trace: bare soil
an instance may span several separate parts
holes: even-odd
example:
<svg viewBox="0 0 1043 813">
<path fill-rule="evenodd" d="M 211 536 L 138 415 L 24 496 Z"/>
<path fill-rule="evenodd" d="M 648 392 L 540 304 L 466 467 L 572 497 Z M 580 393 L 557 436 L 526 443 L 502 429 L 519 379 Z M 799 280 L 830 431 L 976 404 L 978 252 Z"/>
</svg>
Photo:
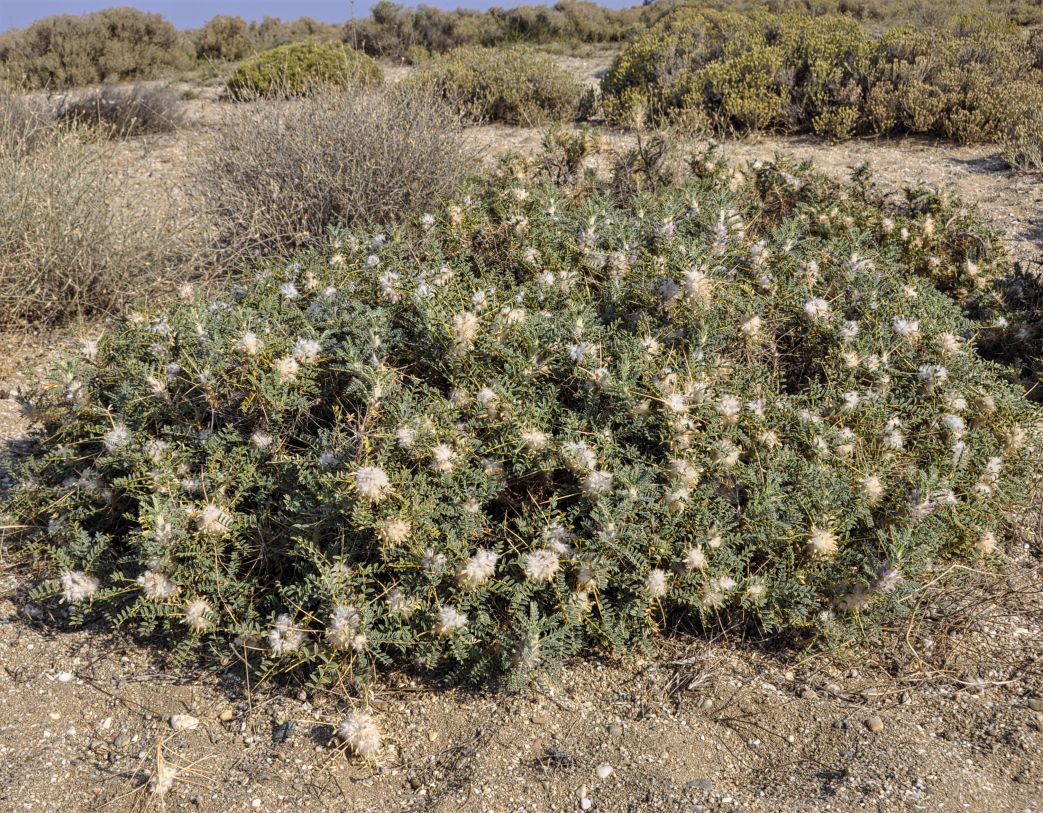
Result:
<svg viewBox="0 0 1043 813">
<path fill-rule="evenodd" d="M 251 683 L 235 668 L 216 673 L 165 661 L 162 646 L 98 627 L 67 632 L 26 596 L 32 566 L 0 548 L 0 811 L 434 811 L 508 813 L 585 810 L 622 811 L 979 811 L 993 813 L 1043 811 L 1043 523 L 1027 517 L 1004 575 L 953 572 L 926 593 L 905 623 L 832 652 L 811 654 L 713 636 L 671 636 L 626 660 L 581 659 L 520 694 L 463 691 L 418 683 L 407 675 L 385 677 L 362 700 L 343 691 Z M 951 188 L 1001 229 L 1016 257 L 1035 260 L 1043 237 L 1043 179 L 1007 172 L 990 146 L 961 147 L 917 141 L 854 141 L 834 146 L 801 139 L 763 138 L 725 144 L 734 161 L 791 153 L 839 176 L 869 160 L 882 187 L 895 192 L 919 180 Z M 129 178 L 134 204 L 184 213 L 192 207 L 187 170 L 225 109 L 210 87 L 188 103 L 190 126 L 174 135 L 120 142 L 112 151 L 113 170 Z M 105 327 L 100 322 L 55 332 L 0 336 L 0 443 L 14 444 L 28 429 L 12 396 L 53 352 Z M 348 710 L 363 704 L 377 714 L 386 746 L 372 763 L 349 757 L 329 744 L 333 729 Z M 486 156 L 538 149 L 540 130 L 488 126 L 468 132 Z M 563 58 L 586 81 L 593 82 L 605 58 Z M 173 731 L 169 719 L 179 713 L 199 719 L 195 730 Z M 174 768 L 170 792 L 155 794 L 148 783 Z M 634 142 L 634 134 L 608 133 L 617 147 Z"/>
</svg>

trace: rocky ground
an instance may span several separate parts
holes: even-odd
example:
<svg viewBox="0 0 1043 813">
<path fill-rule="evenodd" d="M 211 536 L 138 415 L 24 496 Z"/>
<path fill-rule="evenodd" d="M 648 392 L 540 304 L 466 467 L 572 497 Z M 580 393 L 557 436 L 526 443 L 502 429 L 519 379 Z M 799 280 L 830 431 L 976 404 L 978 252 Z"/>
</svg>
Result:
<svg viewBox="0 0 1043 813">
<path fill-rule="evenodd" d="M 154 642 L 132 640 L 103 627 L 66 632 L 27 596 L 32 566 L 0 547 L 0 811 L 452 811 L 456 813 L 549 813 L 553 811 L 914 811 L 1043 812 L 1043 523 L 1034 515 L 1023 520 L 1007 574 L 992 575 L 953 571 L 931 588 L 902 624 L 828 653 L 775 650 L 728 638 L 674 636 L 625 661 L 580 660 L 520 694 L 471 693 L 421 684 L 402 674 L 381 681 L 361 700 L 342 691 L 247 681 L 234 666 L 219 674 L 170 663 Z M 1033 260 L 1043 239 L 1043 180 L 1004 171 L 990 146 L 962 147 L 918 141 L 856 141 L 834 146 L 792 139 L 757 139 L 725 145 L 734 160 L 769 158 L 780 150 L 810 159 L 836 175 L 868 159 L 885 189 L 897 190 L 920 179 L 952 188 L 1003 230 L 1015 255 Z M 196 125 L 179 134 L 117 145 L 113 168 L 131 178 L 143 206 L 184 199 L 175 193 L 195 148 L 221 116 L 221 106 L 205 93 L 190 105 Z M 103 325 L 84 325 L 57 332 L 0 336 L 0 442 L 14 443 L 27 430 L 12 395 L 51 353 Z M 329 742 L 336 725 L 359 704 L 376 713 L 385 747 L 371 763 L 350 757 Z M 539 130 L 483 126 L 468 133 L 487 155 L 538 147 Z M 595 59 L 568 63 L 589 80 L 603 63 Z M 625 147 L 635 136 L 614 133 L 612 143 Z"/>
</svg>

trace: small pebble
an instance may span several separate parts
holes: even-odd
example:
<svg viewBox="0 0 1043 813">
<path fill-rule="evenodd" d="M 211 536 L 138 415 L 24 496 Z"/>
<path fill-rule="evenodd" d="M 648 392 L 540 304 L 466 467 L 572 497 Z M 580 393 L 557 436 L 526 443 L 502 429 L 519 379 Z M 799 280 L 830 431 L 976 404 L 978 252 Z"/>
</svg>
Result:
<svg viewBox="0 0 1043 813">
<path fill-rule="evenodd" d="M 866 726 L 872 733 L 878 733 L 883 730 L 884 726 L 882 719 L 878 716 L 874 715 L 866 720 Z"/>
<path fill-rule="evenodd" d="M 113 743 L 116 748 L 123 748 L 127 746 L 131 741 L 130 737 L 126 734 L 120 734 L 114 739 Z"/>
<path fill-rule="evenodd" d="M 606 763 L 602 763 L 596 767 L 595 772 L 598 778 L 602 780 L 605 780 L 612 775 L 614 771 L 613 767 Z"/>
<path fill-rule="evenodd" d="M 1030 709 L 1037 712 L 1043 712 L 1043 699 L 1034 697 L 1033 698 L 1029 698 L 1027 702 Z"/>
<path fill-rule="evenodd" d="M 58 673 L 56 677 L 59 682 L 68 682 L 72 680 L 74 676 L 68 672 L 63 671 Z"/>
<path fill-rule="evenodd" d="M 231 709 L 225 709 L 220 712 L 219 716 L 219 720 L 223 722 L 231 721 L 234 717 L 234 711 Z"/>
<path fill-rule="evenodd" d="M 618 737 L 622 736 L 623 732 L 623 728 L 619 723 L 614 723 L 609 726 L 608 731 L 609 735 L 613 737 Z"/>
<path fill-rule="evenodd" d="M 176 731 L 193 730 L 197 728 L 199 723 L 198 719 L 190 715 L 184 714 L 176 714 L 169 717 L 169 724 L 172 729 Z"/>
<path fill-rule="evenodd" d="M 818 694 L 813 688 L 809 687 L 804 687 L 800 693 L 800 697 L 804 699 L 813 700 L 818 698 Z"/>
</svg>

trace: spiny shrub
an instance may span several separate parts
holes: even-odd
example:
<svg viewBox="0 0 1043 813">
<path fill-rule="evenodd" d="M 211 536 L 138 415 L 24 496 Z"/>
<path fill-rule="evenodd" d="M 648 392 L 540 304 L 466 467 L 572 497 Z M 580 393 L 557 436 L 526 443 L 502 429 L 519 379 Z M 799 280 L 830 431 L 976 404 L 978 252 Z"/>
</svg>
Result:
<svg viewBox="0 0 1043 813">
<path fill-rule="evenodd" d="M 161 282 L 169 269 L 167 263 L 186 247 L 177 247 L 175 229 L 171 223 L 156 224 L 147 213 L 128 207 L 120 187 L 120 178 L 105 164 L 102 145 L 86 142 L 78 134 L 59 131 L 52 125 L 32 125 L 19 136 L 0 126 L 0 266 L 0 326 L 11 328 L 27 322 L 53 324 L 110 310 L 131 296 L 148 292 Z M 0 125 L 6 124 L 0 99 Z"/>
<path fill-rule="evenodd" d="M 731 172 L 717 160 L 699 159 L 693 175 L 652 195 L 618 196 L 609 182 L 562 186 L 521 160 L 508 160 L 495 177 L 419 221 L 427 231 L 346 234 L 323 249 L 271 267 L 217 299 L 187 298 L 156 311 L 134 310 L 105 335 L 59 361 L 25 403 L 37 422 L 34 453 L 17 474 L 3 524 L 10 542 L 44 557 L 55 573 L 34 595 L 62 599 L 76 623 L 97 615 L 169 636 L 180 653 L 207 646 L 272 670 L 314 666 L 319 679 L 358 678 L 399 663 L 477 682 L 530 671 L 592 646 L 625 652 L 667 624 L 741 624 L 788 633 L 840 629 L 853 613 L 865 624 L 904 605 L 946 562 L 998 558 L 1002 517 L 1024 499 L 1038 415 L 966 341 L 972 328 L 949 298 L 910 271 L 911 260 L 936 258 L 940 277 L 959 276 L 980 248 L 946 239 L 947 224 L 907 208 L 891 212 L 786 160 Z"/>
<path fill-rule="evenodd" d="M 462 145 L 460 117 L 433 90 L 401 84 L 392 88 L 349 92 L 330 92 L 307 98 L 243 106 L 229 114 L 200 165 L 197 179 L 210 217 L 217 227 L 226 262 L 254 252 L 284 253 L 325 239 L 329 228 L 384 222 L 435 206 L 439 198 L 453 194 L 474 165 L 474 156 Z"/>
<path fill-rule="evenodd" d="M 986 357 L 997 361 L 1012 369 L 1033 400 L 1043 402 L 1043 276 L 1038 265 L 1032 266 L 1018 262 L 974 301 L 970 312 L 980 325 L 977 343 L 980 352 Z"/>
<path fill-rule="evenodd" d="M 557 64 L 549 55 L 521 47 L 505 48 L 463 47 L 433 60 L 411 81 L 433 87 L 466 116 L 476 121 L 491 121 L 512 124 L 532 125 L 554 120 L 575 118 L 583 88 L 573 76 Z"/>
<path fill-rule="evenodd" d="M 131 81 L 151 78 L 164 71 L 187 66 L 191 60 L 191 46 L 168 21 L 158 14 L 147 14 L 131 8 L 111 8 L 84 15 L 61 15 L 40 19 L 26 29 L 6 33 L 0 40 L 0 77 L 30 89 L 60 89 L 109 81 Z"/>
<path fill-rule="evenodd" d="M 847 138 L 857 134 L 921 133 L 962 142 L 994 140 L 1009 131 L 1011 142 L 1026 143 L 1028 151 L 1011 146 L 1011 155 L 1028 154 L 1040 128 L 1030 124 L 1012 128 L 1012 122 L 1022 122 L 1043 101 L 1043 76 L 1033 51 L 1017 28 L 996 17 L 973 15 L 953 18 L 941 29 L 924 31 L 900 27 L 874 38 L 855 21 L 841 17 L 719 12 L 682 8 L 667 16 L 622 51 L 602 81 L 603 109 L 610 120 L 640 124 L 672 121 L 725 132 L 759 130 L 811 133 L 832 138 Z"/>
<path fill-rule="evenodd" d="M 182 120 L 179 97 L 169 88 L 140 85 L 130 87 L 106 86 L 88 93 L 67 98 L 60 104 L 56 112 L 58 120 L 64 125 L 97 129 L 107 136 L 115 138 L 171 132 L 179 126 Z"/>
<path fill-rule="evenodd" d="M 383 74 L 376 62 L 370 57 L 337 43 L 317 41 L 307 41 L 280 46 L 256 55 L 242 63 L 227 81 L 226 90 L 232 99 L 247 100 L 265 97 L 284 97 L 305 96 L 324 89 L 374 85 L 383 83 Z"/>
</svg>

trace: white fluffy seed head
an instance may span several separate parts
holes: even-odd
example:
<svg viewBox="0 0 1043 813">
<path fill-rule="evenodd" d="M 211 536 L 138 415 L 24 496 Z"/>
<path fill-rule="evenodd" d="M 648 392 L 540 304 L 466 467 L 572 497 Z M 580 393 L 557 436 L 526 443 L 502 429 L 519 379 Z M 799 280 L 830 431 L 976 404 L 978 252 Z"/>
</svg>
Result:
<svg viewBox="0 0 1043 813">
<path fill-rule="evenodd" d="M 385 523 L 379 530 L 378 534 L 382 541 L 392 544 L 402 544 L 406 542 L 412 533 L 412 524 L 408 519 L 402 518 L 394 518 Z"/>
<path fill-rule="evenodd" d="M 827 300 L 820 298 L 813 298 L 804 303 L 804 313 L 811 321 L 816 322 L 824 321 L 829 317 L 830 311 L 830 306 Z"/>
<path fill-rule="evenodd" d="M 249 356 L 256 356 L 263 346 L 263 342 L 259 338 L 255 332 L 247 330 L 236 344 L 236 349 Z"/>
<path fill-rule="evenodd" d="M 268 634 L 268 645 L 273 654 L 279 656 L 291 653 L 299 648 L 304 642 L 307 636 L 306 631 L 294 627 L 292 620 L 288 614 L 279 614 Z"/>
<path fill-rule="evenodd" d="M 222 538 L 229 533 L 231 522 L 231 517 L 227 511 L 220 506 L 213 503 L 208 503 L 199 510 L 196 517 L 196 526 L 200 533 L 212 539 Z"/>
<path fill-rule="evenodd" d="M 364 466 L 357 469 L 354 474 L 353 485 L 356 492 L 362 497 L 374 503 L 380 502 L 387 496 L 391 489 L 391 484 L 387 474 L 382 468 L 375 466 Z"/>
<path fill-rule="evenodd" d="M 527 578 L 531 581 L 538 584 L 549 582 L 554 578 L 560 567 L 560 557 L 557 552 L 549 548 L 545 548 L 522 555 L 522 568 Z"/>
<path fill-rule="evenodd" d="M 832 556 L 836 551 L 838 543 L 835 533 L 831 530 L 812 525 L 806 545 L 807 551 L 814 556 L 825 557 Z"/>
<path fill-rule="evenodd" d="M 374 759 L 380 752 L 382 745 L 382 738 L 378 727 L 372 715 L 359 711 L 355 711 L 350 713 L 344 721 L 337 728 L 337 737 L 347 748 L 352 753 L 365 759 Z"/>
<path fill-rule="evenodd" d="M 280 382 L 286 383 L 295 380 L 299 370 L 299 365 L 296 359 L 291 356 L 286 356 L 277 360 L 274 366 Z"/>
<path fill-rule="evenodd" d="M 581 489 L 586 497 L 591 498 L 595 498 L 608 493 L 612 490 L 613 482 L 613 476 L 611 472 L 595 470 L 588 473 L 583 479 L 581 483 Z"/>
<path fill-rule="evenodd" d="M 145 571 L 136 578 L 137 583 L 147 598 L 157 601 L 163 601 L 172 597 L 177 591 L 177 587 L 170 582 L 165 575 L 158 571 L 150 569 Z"/>
<path fill-rule="evenodd" d="M 212 625 L 212 617 L 213 613 L 211 605 L 204 599 L 199 598 L 188 603 L 185 608 L 184 618 L 184 622 L 189 629 L 194 633 L 201 634 L 209 630 Z"/>
<path fill-rule="evenodd" d="M 68 603 L 79 603 L 91 599 L 97 592 L 99 588 L 99 583 L 97 579 L 80 571 L 66 571 L 61 574 L 60 578 L 63 599 Z"/>
<path fill-rule="evenodd" d="M 535 429 L 531 429 L 521 432 L 521 439 L 524 446 L 529 452 L 536 452 L 544 450 L 548 446 L 549 440 L 548 436 L 544 432 Z"/>
<path fill-rule="evenodd" d="M 866 475 L 860 482 L 860 489 L 863 494 L 871 505 L 876 505 L 884 495 L 884 487 L 880 478 L 874 475 Z"/>
<path fill-rule="evenodd" d="M 683 560 L 683 564 L 689 571 L 705 569 L 708 563 L 707 557 L 700 546 L 693 546 L 686 551 Z"/>
<path fill-rule="evenodd" d="M 975 550 L 980 554 L 984 556 L 992 554 L 997 549 L 997 539 L 993 532 L 989 531 L 985 531 L 975 540 L 974 545 Z"/>
<path fill-rule="evenodd" d="M 457 584 L 463 590 L 474 590 L 490 579 L 494 575 L 499 553 L 486 549 L 478 549 L 461 567 L 457 573 Z"/>
<path fill-rule="evenodd" d="M 451 636 L 460 630 L 466 627 L 469 622 L 468 616 L 451 605 L 447 605 L 440 608 L 438 611 L 435 624 L 435 632 L 439 635 L 445 637 Z"/>
<path fill-rule="evenodd" d="M 365 648 L 365 636 L 359 634 L 362 621 L 360 614 L 356 608 L 348 606 L 338 606 L 332 612 L 325 631 L 325 640 L 335 649 L 343 651 L 354 650 L 358 651 L 358 644 Z"/>
<path fill-rule="evenodd" d="M 455 452 L 452 446 L 447 443 L 440 443 L 431 448 L 430 455 L 430 465 L 436 471 L 447 474 L 452 472 L 454 468 Z"/>
<path fill-rule="evenodd" d="M 322 351 L 322 346 L 319 341 L 302 337 L 297 340 L 293 347 L 292 354 L 294 359 L 301 363 L 309 363 L 313 362 L 318 358 Z"/>
<path fill-rule="evenodd" d="M 471 311 L 463 311 L 454 315 L 452 322 L 452 330 L 454 341 L 459 351 L 466 351 L 472 349 L 480 328 L 480 321 L 476 314 Z"/>
<path fill-rule="evenodd" d="M 656 600 L 661 599 L 666 596 L 668 589 L 668 581 L 667 574 L 664 570 L 656 568 L 649 571 L 646 577 L 644 584 L 646 590 L 651 598 Z"/>
</svg>

